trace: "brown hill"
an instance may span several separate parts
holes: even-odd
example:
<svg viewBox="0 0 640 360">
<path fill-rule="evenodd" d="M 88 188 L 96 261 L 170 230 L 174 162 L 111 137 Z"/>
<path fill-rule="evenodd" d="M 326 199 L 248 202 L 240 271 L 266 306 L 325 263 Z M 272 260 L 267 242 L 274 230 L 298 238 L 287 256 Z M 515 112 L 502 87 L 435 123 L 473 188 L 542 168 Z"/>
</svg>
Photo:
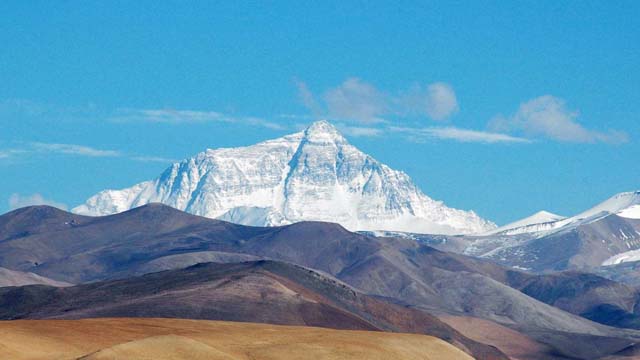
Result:
<svg viewBox="0 0 640 360">
<path fill-rule="evenodd" d="M 289 358 L 306 359 L 433 359 L 472 359 L 468 355 L 449 344 L 432 336 L 376 332 L 335 330 L 307 327 L 300 327 L 198 320 L 164 319 L 138 319 L 121 318 L 115 319 L 13 321 L 0 322 L 0 358 L 17 360 L 60 359 L 176 359 L 265 360 Z"/>
</svg>

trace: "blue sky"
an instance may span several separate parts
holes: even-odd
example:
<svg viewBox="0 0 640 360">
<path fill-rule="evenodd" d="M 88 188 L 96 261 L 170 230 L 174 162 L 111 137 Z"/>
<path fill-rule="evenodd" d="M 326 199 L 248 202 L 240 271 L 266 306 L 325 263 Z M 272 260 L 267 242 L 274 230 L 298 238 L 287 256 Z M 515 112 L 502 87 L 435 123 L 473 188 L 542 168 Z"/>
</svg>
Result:
<svg viewBox="0 0 640 360">
<path fill-rule="evenodd" d="M 634 1 L 442 2 L 395 2 L 385 5 L 346 1 L 305 4 L 298 2 L 155 2 L 4 1 L 0 7 L 0 212 L 27 203 L 43 201 L 73 207 L 101 189 L 125 187 L 156 176 L 171 162 L 210 148 L 246 145 L 295 131 L 316 118 L 327 118 L 342 129 L 353 144 L 392 167 L 407 172 L 425 193 L 454 207 L 470 209 L 500 224 L 543 209 L 569 216 L 618 192 L 640 189 L 640 21 L 640 3 Z"/>
</svg>

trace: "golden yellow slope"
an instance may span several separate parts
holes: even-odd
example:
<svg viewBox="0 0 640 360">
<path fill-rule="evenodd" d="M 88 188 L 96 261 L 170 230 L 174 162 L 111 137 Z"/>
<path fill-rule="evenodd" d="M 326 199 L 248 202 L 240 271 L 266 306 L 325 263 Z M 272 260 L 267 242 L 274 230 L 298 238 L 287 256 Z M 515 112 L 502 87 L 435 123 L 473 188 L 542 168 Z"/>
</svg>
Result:
<svg viewBox="0 0 640 360">
<path fill-rule="evenodd" d="M 251 359 L 373 359 L 472 359 L 466 353 L 439 339 L 425 335 L 399 334 L 376 332 L 335 330 L 309 327 L 282 326 L 248 323 L 197 320 L 121 318 L 114 319 L 58 320 L 25 320 L 0 322 L 0 359 L 74 359 L 81 358 L 94 360 L 115 359 L 214 359 L 224 360 Z"/>
</svg>

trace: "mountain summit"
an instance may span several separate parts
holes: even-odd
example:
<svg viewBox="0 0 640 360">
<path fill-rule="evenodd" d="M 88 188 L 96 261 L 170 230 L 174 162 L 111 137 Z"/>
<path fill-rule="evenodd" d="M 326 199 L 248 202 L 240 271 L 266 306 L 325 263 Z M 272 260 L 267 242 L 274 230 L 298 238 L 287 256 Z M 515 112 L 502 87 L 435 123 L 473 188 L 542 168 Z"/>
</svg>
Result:
<svg viewBox="0 0 640 360">
<path fill-rule="evenodd" d="M 456 234 L 485 232 L 495 228 L 494 224 L 479 217 L 474 212 L 452 209 L 422 193 L 405 173 L 391 169 L 351 145 L 333 125 L 326 121 L 317 121 L 301 132 L 246 147 L 211 149 L 172 165 L 154 180 L 143 182 L 123 190 L 105 190 L 88 199 L 86 203 L 73 209 L 77 214 L 92 215 L 105 215 L 124 211 L 151 202 L 159 202 L 194 214 L 248 225 L 273 226 L 308 220 L 336 222 L 351 230 L 388 230 L 430 233 Z"/>
</svg>

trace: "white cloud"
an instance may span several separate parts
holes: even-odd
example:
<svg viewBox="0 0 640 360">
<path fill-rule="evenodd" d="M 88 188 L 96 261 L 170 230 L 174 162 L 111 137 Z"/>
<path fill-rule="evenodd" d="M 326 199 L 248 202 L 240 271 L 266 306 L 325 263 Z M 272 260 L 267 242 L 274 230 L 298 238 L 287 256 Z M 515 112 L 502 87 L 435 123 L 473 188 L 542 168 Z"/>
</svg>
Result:
<svg viewBox="0 0 640 360">
<path fill-rule="evenodd" d="M 500 133 L 473 130 L 454 127 L 435 127 L 417 128 L 395 127 L 390 127 L 390 131 L 405 133 L 410 140 L 418 142 L 423 142 L 429 139 L 436 139 L 451 140 L 468 143 L 483 143 L 487 144 L 502 143 L 529 143 L 531 140 Z"/>
<path fill-rule="evenodd" d="M 377 90 L 374 86 L 363 81 L 357 78 L 349 78 L 340 85 L 325 92 L 324 97 L 328 111 L 328 115 L 332 118 L 347 120 L 352 120 L 363 123 L 377 123 L 382 121 L 381 116 L 389 112 L 388 96 Z"/>
<path fill-rule="evenodd" d="M 539 137 L 544 137 L 563 142 L 594 143 L 592 142 L 622 143 L 628 141 L 628 135 L 622 132 L 611 130 L 607 132 L 594 131 L 586 128 L 577 122 L 579 112 L 568 109 L 564 100 L 550 95 L 545 95 L 530 100 L 521 104 L 517 112 L 509 117 L 499 116 L 490 121 L 489 128 L 499 131 L 510 131 L 521 132 L 530 136 Z"/>
<path fill-rule="evenodd" d="M 52 200 L 46 199 L 39 193 L 35 193 L 31 195 L 27 195 L 23 196 L 17 193 L 15 193 L 10 196 L 8 201 L 10 210 L 12 210 L 28 206 L 39 205 L 47 205 L 55 207 L 63 210 L 67 210 L 67 205 Z"/>
<path fill-rule="evenodd" d="M 383 123 L 385 118 L 391 116 L 399 117 L 416 116 L 422 116 L 439 121 L 447 119 L 459 110 L 456 94 L 450 85 L 442 82 L 433 83 L 426 86 L 415 85 L 406 90 L 393 94 L 379 90 L 373 85 L 358 78 L 349 78 L 341 84 L 326 91 L 323 98 L 326 111 L 322 112 L 322 107 L 317 103 L 312 93 L 304 82 L 296 82 L 299 97 L 308 109 L 317 117 L 322 115 L 334 120 L 345 121 L 351 121 L 363 124 Z"/>
<path fill-rule="evenodd" d="M 34 142 L 30 144 L 36 151 L 43 152 L 56 153 L 94 157 L 117 157 L 123 155 L 119 151 L 111 150 L 103 150 L 81 145 L 71 144 L 49 143 Z"/>
<path fill-rule="evenodd" d="M 415 85 L 401 95 L 397 97 L 396 102 L 398 105 L 398 112 L 416 115 L 425 115 L 433 120 L 440 121 L 444 120 L 448 118 L 459 110 L 456 94 L 451 86 L 442 82 L 437 82 L 429 85 L 425 88 L 419 85 Z"/>
<path fill-rule="evenodd" d="M 431 118 L 435 120 L 444 120 L 459 110 L 457 99 L 454 91 L 452 87 L 445 83 L 439 82 L 429 85 L 427 88 L 426 111 Z"/>
</svg>

